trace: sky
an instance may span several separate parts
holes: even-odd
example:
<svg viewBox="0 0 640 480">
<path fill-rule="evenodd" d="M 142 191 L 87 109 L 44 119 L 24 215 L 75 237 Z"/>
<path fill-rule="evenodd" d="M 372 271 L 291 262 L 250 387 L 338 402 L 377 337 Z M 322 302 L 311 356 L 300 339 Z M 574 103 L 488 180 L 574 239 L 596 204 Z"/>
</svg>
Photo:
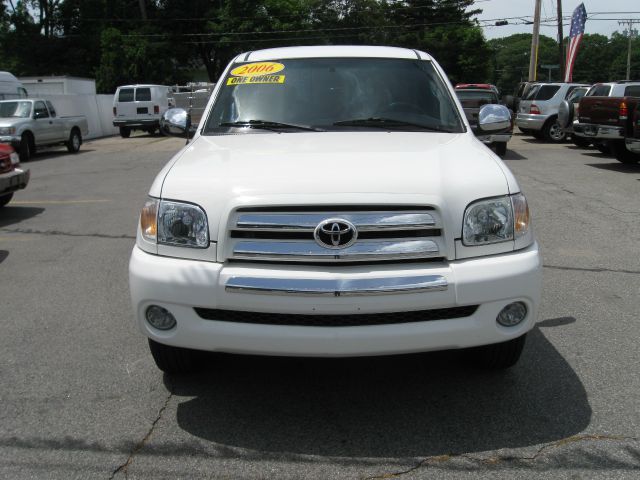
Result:
<svg viewBox="0 0 640 480">
<path fill-rule="evenodd" d="M 624 28 L 618 24 L 618 19 L 636 19 L 640 21 L 640 0 L 562 0 L 563 17 L 567 17 L 564 21 L 563 33 L 567 37 L 570 27 L 570 17 L 574 10 L 580 3 L 584 3 L 588 16 L 586 24 L 585 33 L 598 33 L 608 36 L 615 31 L 623 32 Z M 523 24 L 517 25 L 513 23 L 522 23 L 533 18 L 535 7 L 535 0 L 477 0 L 473 8 L 481 8 L 484 12 L 476 17 L 480 20 L 492 20 L 481 24 L 493 25 L 483 29 L 487 39 L 507 36 L 517 33 L 532 33 L 533 26 Z M 547 19 L 551 20 L 541 23 L 540 33 L 553 38 L 557 38 L 557 0 L 541 0 L 541 20 Z M 508 19 L 509 25 L 497 27 L 493 26 L 496 19 Z M 640 30 L 640 24 L 636 24 L 634 28 Z M 508 17 L 525 17 L 523 19 Z"/>
</svg>

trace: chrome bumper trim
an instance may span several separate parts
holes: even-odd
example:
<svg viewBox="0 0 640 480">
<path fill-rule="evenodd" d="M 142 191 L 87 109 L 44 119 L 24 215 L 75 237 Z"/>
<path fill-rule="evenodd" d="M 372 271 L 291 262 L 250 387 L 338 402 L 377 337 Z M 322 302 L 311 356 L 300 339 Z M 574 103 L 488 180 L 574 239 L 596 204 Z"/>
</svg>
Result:
<svg viewBox="0 0 640 480">
<path fill-rule="evenodd" d="M 603 139 L 609 139 L 618 140 L 624 138 L 624 129 L 621 127 L 607 126 L 592 124 L 574 123 L 573 128 L 576 135 L 580 137 Z"/>
<path fill-rule="evenodd" d="M 238 259 L 281 261 L 322 261 L 333 262 L 338 260 L 343 261 L 364 261 L 373 259 L 378 261 L 389 260 L 435 257 L 439 256 L 439 248 L 436 242 L 429 240 L 391 240 L 387 241 L 360 241 L 349 247 L 340 250 L 323 248 L 313 241 L 241 241 L 235 244 L 232 257 Z"/>
<path fill-rule="evenodd" d="M 640 139 L 631 139 L 627 138 L 625 142 L 628 150 L 634 153 L 636 153 L 640 154 Z"/>
<path fill-rule="evenodd" d="M 246 277 L 232 277 L 226 282 L 225 291 L 235 293 L 248 293 L 274 295 L 319 296 L 355 296 L 378 295 L 435 291 L 445 291 L 449 287 L 445 277 L 437 275 L 428 275 L 424 276 L 378 278 L 372 279 L 289 279 Z"/>
<path fill-rule="evenodd" d="M 313 232 L 317 225 L 328 218 L 338 218 L 346 220 L 355 225 L 359 232 L 387 230 L 416 230 L 436 227 L 436 221 L 431 214 L 423 212 L 329 212 L 317 213 L 312 212 L 308 213 L 255 213 L 239 214 L 234 230 L 257 231 L 299 232 L 304 231 Z"/>
</svg>

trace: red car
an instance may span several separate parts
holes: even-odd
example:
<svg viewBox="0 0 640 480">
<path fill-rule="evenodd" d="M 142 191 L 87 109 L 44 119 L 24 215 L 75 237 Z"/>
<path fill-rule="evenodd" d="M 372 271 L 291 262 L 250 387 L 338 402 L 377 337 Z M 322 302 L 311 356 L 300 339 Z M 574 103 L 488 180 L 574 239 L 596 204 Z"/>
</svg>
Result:
<svg viewBox="0 0 640 480">
<path fill-rule="evenodd" d="M 20 189 L 24 189 L 27 185 L 30 177 L 30 173 L 29 169 L 22 168 L 19 162 L 19 157 L 11 145 L 5 144 L 0 144 L 0 208 L 9 203 L 13 196 L 14 192 Z"/>
</svg>

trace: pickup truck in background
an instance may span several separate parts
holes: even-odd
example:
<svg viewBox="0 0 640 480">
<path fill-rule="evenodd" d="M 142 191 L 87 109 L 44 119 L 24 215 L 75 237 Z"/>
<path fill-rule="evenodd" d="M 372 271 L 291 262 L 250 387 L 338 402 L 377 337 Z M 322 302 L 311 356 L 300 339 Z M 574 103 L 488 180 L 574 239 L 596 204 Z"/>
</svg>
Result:
<svg viewBox="0 0 640 480">
<path fill-rule="evenodd" d="M 481 133 L 478 128 L 478 117 L 481 106 L 489 104 L 500 104 L 498 96 L 496 92 L 491 85 L 486 85 L 464 84 L 455 86 L 455 91 L 462 106 L 466 116 L 476 137 L 486 145 L 495 149 L 495 151 L 502 159 L 506 155 L 507 145 L 508 141 L 512 138 L 513 126 L 513 114 L 511 111 L 511 121 L 509 126 L 503 131 L 486 134 Z"/>
<path fill-rule="evenodd" d="M 24 162 L 29 160 L 35 153 L 37 148 L 65 144 L 69 152 L 74 153 L 78 152 L 82 143 L 82 138 L 88 134 L 88 124 L 85 116 L 74 116 L 58 117 L 54 107 L 50 101 L 42 99 L 30 99 L 10 100 L 0 101 L 0 143 L 9 143 L 19 152 L 20 161 Z"/>
<path fill-rule="evenodd" d="M 574 132 L 576 136 L 592 140 L 594 143 L 605 142 L 616 158 L 623 163 L 636 163 L 634 157 L 626 147 L 625 142 L 626 132 L 630 129 L 636 106 L 640 100 L 640 82 L 621 81 L 594 85 L 590 91 L 580 100 L 579 107 L 578 122 L 573 125 Z"/>
<path fill-rule="evenodd" d="M 629 163 L 636 163 L 640 162 L 640 109 L 635 107 L 635 111 L 631 125 L 627 128 L 625 142 L 629 158 Z"/>
</svg>

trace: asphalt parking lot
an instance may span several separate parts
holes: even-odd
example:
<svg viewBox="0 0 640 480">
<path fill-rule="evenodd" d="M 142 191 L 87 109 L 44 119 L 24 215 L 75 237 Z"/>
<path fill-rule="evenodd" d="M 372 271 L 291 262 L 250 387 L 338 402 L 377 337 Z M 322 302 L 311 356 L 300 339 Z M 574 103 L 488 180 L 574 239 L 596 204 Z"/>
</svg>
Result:
<svg viewBox="0 0 640 480">
<path fill-rule="evenodd" d="M 544 259 L 544 289 L 540 321 L 531 334 L 519 364 L 504 374 L 473 370 L 453 352 L 397 357 L 329 360 L 212 356 L 204 372 L 181 378 L 165 377 L 154 365 L 145 341 L 134 326 L 129 298 L 127 267 L 140 208 L 155 174 L 183 143 L 180 139 L 145 136 L 88 141 L 77 156 L 54 150 L 39 154 L 28 166 L 32 172 L 31 184 L 0 212 L 0 328 L 0 478 L 110 479 L 133 478 L 483 478 L 638 478 L 640 474 L 640 318 L 640 166 L 627 166 L 594 150 L 579 149 L 570 144 L 550 145 L 517 135 L 511 143 L 506 161 L 527 194 Z"/>
</svg>

